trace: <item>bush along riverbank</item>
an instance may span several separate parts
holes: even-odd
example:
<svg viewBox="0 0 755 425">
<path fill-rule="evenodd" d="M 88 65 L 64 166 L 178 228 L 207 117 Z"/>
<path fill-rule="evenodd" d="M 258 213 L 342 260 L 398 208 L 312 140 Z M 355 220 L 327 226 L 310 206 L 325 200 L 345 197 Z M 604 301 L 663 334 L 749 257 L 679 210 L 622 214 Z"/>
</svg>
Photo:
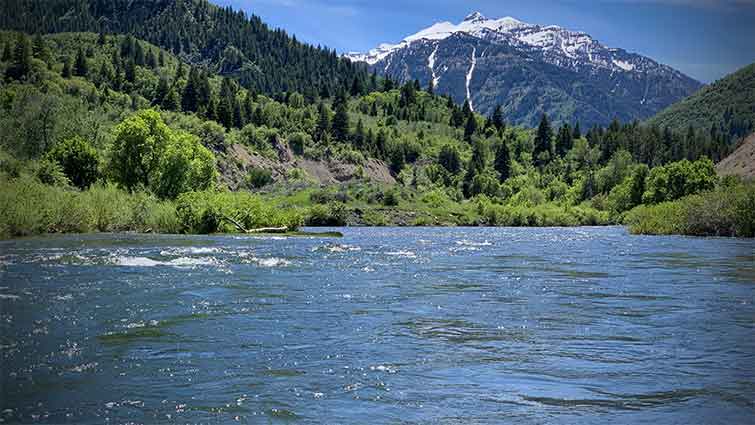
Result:
<svg viewBox="0 0 755 425">
<path fill-rule="evenodd" d="M 726 236 L 755 238 L 755 184 L 751 183 L 722 184 L 714 190 L 687 196 L 674 201 L 636 207 L 627 214 L 624 222 L 628 225 L 630 232 L 635 234 L 668 235 L 675 234 L 697 236 Z"/>
</svg>

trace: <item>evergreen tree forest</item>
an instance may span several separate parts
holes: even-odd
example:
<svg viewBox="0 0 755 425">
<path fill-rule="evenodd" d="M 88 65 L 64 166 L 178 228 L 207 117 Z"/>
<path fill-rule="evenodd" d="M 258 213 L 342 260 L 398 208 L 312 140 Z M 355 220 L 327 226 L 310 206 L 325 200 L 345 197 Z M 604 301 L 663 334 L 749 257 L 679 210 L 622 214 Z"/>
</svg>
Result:
<svg viewBox="0 0 755 425">
<path fill-rule="evenodd" d="M 46 0 L 42 2 L 34 0 L 10 0 L 0 3 L 0 28 L 34 33 L 87 32 L 106 34 L 128 34 L 161 47 L 191 64 L 204 66 L 208 70 L 219 75 L 230 76 L 250 90 L 270 94 L 297 91 L 310 100 L 318 96 L 329 97 L 342 89 L 350 90 L 356 80 L 359 92 L 368 90 L 369 77 L 365 67 L 340 58 L 335 51 L 298 42 L 296 38 L 279 29 L 271 29 L 256 16 L 214 5 L 205 0 Z M 155 63 L 148 53 L 138 57 L 134 51 L 136 64 Z"/>
</svg>

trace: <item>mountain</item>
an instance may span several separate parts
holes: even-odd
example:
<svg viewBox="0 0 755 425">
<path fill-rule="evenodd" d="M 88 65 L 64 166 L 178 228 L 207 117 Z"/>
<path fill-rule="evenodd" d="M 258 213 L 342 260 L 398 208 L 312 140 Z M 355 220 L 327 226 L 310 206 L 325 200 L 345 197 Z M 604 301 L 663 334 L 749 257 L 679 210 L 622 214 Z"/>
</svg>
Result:
<svg viewBox="0 0 755 425">
<path fill-rule="evenodd" d="M 693 93 L 702 87 L 700 83 L 676 70 L 646 57 L 620 49 L 606 47 L 586 33 L 567 30 L 557 26 L 542 26 L 525 23 L 510 17 L 489 20 L 476 11 L 457 24 L 440 22 L 406 38 L 397 44 L 383 44 L 366 53 L 352 53 L 345 55 L 353 61 L 367 63 L 372 70 L 402 82 L 416 79 L 425 87 L 432 81 L 437 93 L 450 95 L 457 102 L 468 100 L 473 109 L 483 114 L 490 114 L 498 104 L 502 105 L 505 117 L 513 123 L 535 126 L 541 115 L 546 112 L 555 122 L 579 122 L 584 126 L 605 125 L 615 118 L 625 122 L 648 118 L 669 105 Z"/>
<path fill-rule="evenodd" d="M 728 136 L 734 139 L 740 139 L 755 131 L 755 62 L 719 80 L 687 98 L 669 107 L 650 119 L 647 123 L 660 127 L 667 127 L 678 130 L 685 130 L 689 127 Z"/>
<path fill-rule="evenodd" d="M 300 92 L 309 98 L 322 94 L 332 94 L 344 87 L 350 87 L 355 78 L 365 82 L 367 75 L 365 67 L 339 58 L 334 51 L 301 43 L 282 30 L 272 30 L 256 16 L 247 16 L 244 12 L 216 6 L 204 0 L 3 0 L 0 4 L 0 28 L 31 33 L 89 32 L 130 34 L 166 49 L 190 63 L 202 66 L 221 75 L 234 77 L 246 87 L 264 93 Z"/>
</svg>

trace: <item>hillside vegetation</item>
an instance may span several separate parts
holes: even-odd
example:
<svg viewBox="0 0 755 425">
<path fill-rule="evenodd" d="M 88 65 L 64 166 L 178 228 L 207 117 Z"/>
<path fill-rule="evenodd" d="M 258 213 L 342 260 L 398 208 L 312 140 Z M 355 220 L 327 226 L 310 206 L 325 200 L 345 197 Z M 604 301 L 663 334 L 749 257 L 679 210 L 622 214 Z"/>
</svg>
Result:
<svg viewBox="0 0 755 425">
<path fill-rule="evenodd" d="M 0 90 L 0 171 L 2 206 L 0 231 L 7 236 L 70 231 L 117 230 L 200 232 L 239 231 L 238 222 L 245 228 L 279 226 L 364 224 L 377 225 L 504 225 L 527 226 L 604 224 L 621 222 L 625 212 L 642 203 L 661 203 L 717 187 L 712 161 L 699 158 L 717 151 L 703 133 L 680 134 L 632 123 L 582 131 L 578 126 L 553 128 L 545 115 L 536 130 L 507 125 L 498 111 L 485 118 L 413 82 L 398 86 L 389 79 L 370 78 L 344 84 L 332 96 L 318 95 L 311 100 L 294 90 L 271 97 L 243 87 L 235 79 L 216 74 L 211 67 L 195 66 L 157 46 L 129 36 L 86 33 L 66 33 L 32 37 L 20 33 L 0 32 L 2 86 Z M 350 170 L 336 175 L 343 181 L 323 186 L 307 170 L 318 169 L 312 164 Z M 122 208 L 116 213 L 104 213 L 112 202 Z M 390 175 L 380 179 L 377 167 Z"/>
<path fill-rule="evenodd" d="M 0 28 L 35 33 L 84 32 L 129 34 L 157 45 L 187 61 L 221 75 L 232 76 L 244 86 L 254 91 L 266 93 L 298 92 L 311 99 L 321 94 L 335 93 L 343 84 L 351 84 L 353 80 L 364 81 L 368 78 L 366 68 L 338 57 L 334 51 L 301 43 L 282 30 L 270 28 L 256 16 L 248 16 L 243 12 L 217 6 L 203 0 L 4 0 L 0 5 Z"/>
<path fill-rule="evenodd" d="M 663 128 L 667 127 L 677 131 L 686 131 L 690 128 L 707 133 L 711 139 L 717 140 L 722 139 L 732 144 L 755 131 L 755 62 L 715 82 L 689 97 L 667 108 L 648 121 L 649 125 Z M 718 143 L 723 146 L 724 142 Z"/>
</svg>

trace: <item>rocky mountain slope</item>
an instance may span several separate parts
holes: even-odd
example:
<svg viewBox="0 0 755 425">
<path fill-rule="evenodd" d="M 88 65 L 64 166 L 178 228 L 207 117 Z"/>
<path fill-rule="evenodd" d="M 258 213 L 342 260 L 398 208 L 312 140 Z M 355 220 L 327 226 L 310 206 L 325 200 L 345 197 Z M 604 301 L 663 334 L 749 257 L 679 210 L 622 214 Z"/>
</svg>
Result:
<svg viewBox="0 0 755 425">
<path fill-rule="evenodd" d="M 700 83 L 676 70 L 646 57 L 617 48 L 606 47 L 587 34 L 553 26 L 542 26 L 525 23 L 512 18 L 488 19 L 476 11 L 458 24 L 446 22 L 437 23 L 395 44 L 383 44 L 367 53 L 351 53 L 347 55 L 351 60 L 366 63 L 375 71 L 403 82 L 416 79 L 425 87 L 432 83 L 436 92 L 449 95 L 457 102 L 468 100 L 475 111 L 488 115 L 500 103 L 507 119 L 513 123 L 534 126 L 542 114 L 546 113 L 556 122 L 579 122 L 584 126 L 605 125 L 615 118 L 625 121 L 648 118 L 669 105 L 695 92 L 702 87 Z"/>
</svg>

